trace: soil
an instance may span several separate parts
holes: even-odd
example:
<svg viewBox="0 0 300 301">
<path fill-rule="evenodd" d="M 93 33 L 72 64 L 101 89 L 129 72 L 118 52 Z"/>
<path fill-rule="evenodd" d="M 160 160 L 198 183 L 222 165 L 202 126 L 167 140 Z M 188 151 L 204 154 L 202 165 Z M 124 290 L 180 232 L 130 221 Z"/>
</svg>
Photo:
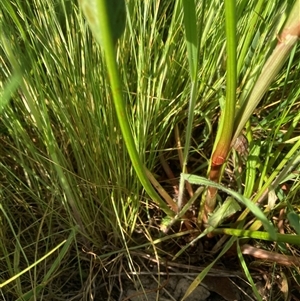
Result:
<svg viewBox="0 0 300 301">
<path fill-rule="evenodd" d="M 117 282 L 119 282 L 118 289 L 119 294 L 115 301 L 169 301 L 180 301 L 187 291 L 190 286 L 200 273 L 205 267 L 196 266 L 192 265 L 173 262 L 163 262 L 155 263 L 155 259 L 149 256 L 147 261 L 143 252 L 138 256 L 133 254 L 136 266 L 136 272 L 122 272 Z M 216 266 L 210 270 L 208 274 L 189 296 L 184 300 L 191 301 L 245 301 L 256 300 L 252 296 L 252 289 L 244 279 L 243 273 L 237 270 L 231 271 L 223 266 Z M 124 263 L 124 267 L 127 265 Z"/>
<path fill-rule="evenodd" d="M 152 276 L 139 276 L 141 284 L 136 287 L 134 287 L 133 283 L 126 280 L 124 282 L 125 289 L 123 295 L 119 300 L 128 301 L 128 300 L 135 301 L 157 301 L 155 300 L 164 301 L 180 301 L 193 281 L 197 277 L 186 274 L 179 275 L 170 275 L 167 277 L 160 277 L 160 285 L 154 280 Z M 243 301 L 256 300 L 249 296 L 249 292 L 251 295 L 251 288 L 247 288 L 241 279 L 233 279 L 222 277 L 208 277 L 202 282 L 204 283 L 200 285 L 184 300 L 189 301 Z M 241 292 L 242 286 L 244 293 Z"/>
</svg>

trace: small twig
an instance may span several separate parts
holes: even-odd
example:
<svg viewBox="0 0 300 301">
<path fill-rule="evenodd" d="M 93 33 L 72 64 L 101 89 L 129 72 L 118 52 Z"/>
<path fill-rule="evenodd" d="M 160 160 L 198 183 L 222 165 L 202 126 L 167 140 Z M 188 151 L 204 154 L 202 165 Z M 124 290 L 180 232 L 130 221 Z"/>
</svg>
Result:
<svg viewBox="0 0 300 301">
<path fill-rule="evenodd" d="M 178 208 L 177 205 L 169 195 L 158 182 L 149 170 L 145 168 L 145 172 L 148 178 L 154 187 L 158 192 L 164 199 L 171 208 L 173 212 L 178 212 Z"/>
<path fill-rule="evenodd" d="M 284 234 L 285 234 L 284 227 L 285 212 L 285 208 L 282 208 L 279 213 L 278 222 L 278 227 L 279 233 Z"/>
<path fill-rule="evenodd" d="M 229 237 L 228 235 L 223 235 L 216 243 L 212 249 L 211 252 L 212 254 L 216 254 L 220 249 Z"/>
<path fill-rule="evenodd" d="M 229 271 L 221 269 L 213 268 L 212 267 L 207 275 L 211 276 L 228 277 L 243 277 L 243 273 L 242 272 L 234 271 Z M 186 264 L 183 264 L 171 261 L 167 261 L 167 268 L 173 268 L 173 267 L 185 269 L 192 271 L 202 272 L 206 267 L 195 266 Z M 146 253 L 134 251 L 130 251 L 131 255 L 136 256 L 142 257 L 150 261 L 160 265 L 165 265 L 166 263 L 163 261 L 158 260 L 155 258 Z"/>
<path fill-rule="evenodd" d="M 253 247 L 253 246 L 246 244 L 241 247 L 242 253 L 246 255 L 250 255 L 256 258 L 263 259 L 267 261 L 275 262 L 282 265 L 289 266 L 295 266 L 300 267 L 300 260 L 298 257 L 285 255 L 274 252 L 268 251 Z"/>
<path fill-rule="evenodd" d="M 177 181 L 173 172 L 166 161 L 163 154 L 160 154 L 159 157 L 161 165 L 167 176 L 174 190 L 175 195 L 178 195 L 179 188 L 178 185 L 178 179 Z"/>
</svg>

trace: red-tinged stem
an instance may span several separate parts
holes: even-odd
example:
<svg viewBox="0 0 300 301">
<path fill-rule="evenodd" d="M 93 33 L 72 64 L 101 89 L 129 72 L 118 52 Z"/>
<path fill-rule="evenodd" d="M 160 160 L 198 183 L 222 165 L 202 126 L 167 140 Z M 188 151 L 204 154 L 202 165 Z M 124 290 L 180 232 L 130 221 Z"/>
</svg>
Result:
<svg viewBox="0 0 300 301">
<path fill-rule="evenodd" d="M 236 56 L 236 2 L 233 0 L 225 0 L 225 18 L 226 40 L 226 47 L 228 56 L 227 60 L 226 93 L 226 99 L 222 113 L 215 146 L 211 158 L 209 177 L 209 179 L 215 182 L 219 183 L 222 173 L 222 167 L 228 156 L 230 149 L 231 140 L 233 133 L 236 98 L 237 67 Z M 202 215 L 202 220 L 205 224 L 209 214 L 214 210 L 216 202 L 217 189 L 212 187 L 208 187 L 204 208 Z"/>
</svg>

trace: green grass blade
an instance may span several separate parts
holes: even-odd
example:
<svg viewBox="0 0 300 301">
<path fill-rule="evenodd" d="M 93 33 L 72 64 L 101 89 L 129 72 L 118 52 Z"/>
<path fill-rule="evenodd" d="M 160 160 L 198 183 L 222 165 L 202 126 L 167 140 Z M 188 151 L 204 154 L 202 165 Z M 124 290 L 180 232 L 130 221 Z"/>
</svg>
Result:
<svg viewBox="0 0 300 301">
<path fill-rule="evenodd" d="M 294 212 L 289 212 L 287 216 L 288 219 L 291 225 L 295 230 L 298 235 L 300 235 L 300 218 L 299 214 L 297 214 Z"/>
<path fill-rule="evenodd" d="M 191 284 L 186 291 L 184 297 L 183 295 L 182 301 L 184 301 L 195 289 L 201 282 L 203 280 L 210 270 L 214 265 L 230 248 L 236 240 L 236 238 L 235 237 L 231 237 L 227 243 L 226 241 L 226 243 L 222 250 L 218 255 L 216 259 L 205 268 L 196 278 Z"/>
<path fill-rule="evenodd" d="M 198 56 L 198 40 L 197 29 L 196 12 L 195 1 L 193 0 L 182 0 L 182 2 L 184 13 L 184 18 L 185 36 L 187 47 L 189 66 L 190 76 L 193 82 L 195 80 L 197 76 Z"/>
<path fill-rule="evenodd" d="M 215 234 L 224 234 L 241 238 L 250 238 L 268 241 L 272 241 L 281 242 L 287 243 L 295 245 L 300 245 L 300 235 L 286 234 L 284 234 L 276 233 L 276 239 L 274 240 L 273 236 L 266 232 L 260 231 L 254 231 L 237 229 L 229 228 L 219 228 L 212 231 Z"/>
<path fill-rule="evenodd" d="M 114 103 L 120 126 L 130 158 L 137 175 L 146 191 L 155 203 L 156 202 L 165 213 L 173 217 L 174 212 L 167 206 L 154 189 L 146 175 L 144 167 L 137 150 L 131 130 L 126 111 L 126 107 L 122 92 L 122 86 L 117 65 L 113 40 L 108 14 L 102 13 L 107 11 L 107 4 L 105 0 L 95 0 L 89 9 L 89 13 L 85 15 L 93 28 L 99 24 L 98 29 L 102 35 L 97 38 L 99 39 L 103 48 L 109 76 Z M 84 5 L 88 6 L 89 4 L 85 2 Z"/>
<path fill-rule="evenodd" d="M 100 2 L 96 0 L 79 0 L 79 3 L 88 21 L 93 34 L 98 42 L 103 48 L 107 38 L 112 39 L 114 46 L 125 30 L 126 18 L 126 9 L 124 0 L 101 0 Z M 100 19 L 104 19 L 104 23 L 108 25 L 107 28 L 109 31 L 104 31 L 100 29 L 102 25 Z"/>
<path fill-rule="evenodd" d="M 215 210 L 215 211 L 208 219 L 208 225 L 213 226 L 211 227 L 217 228 L 220 223 L 237 212 L 241 210 L 241 208 L 239 204 L 231 197 L 227 197 L 225 201 L 223 202 L 219 208 Z"/>
<path fill-rule="evenodd" d="M 256 25 L 258 21 L 261 16 L 261 11 L 264 7 L 264 0 L 259 0 L 256 5 L 251 14 L 249 17 L 250 22 L 247 22 L 246 29 L 247 34 L 245 35 L 244 40 L 242 44 L 243 45 L 241 50 L 239 54 L 237 66 L 237 74 L 239 75 L 242 69 L 243 64 L 245 64 L 245 58 L 248 52 L 251 45 L 251 43 L 256 33 Z"/>
<path fill-rule="evenodd" d="M 255 109 L 272 82 L 284 64 L 290 53 L 297 42 L 300 35 L 300 13 L 299 15 L 300 7 L 300 0 L 297 0 L 294 4 L 294 6 L 291 12 L 288 20 L 279 39 L 278 43 L 274 50 L 266 62 L 262 71 L 253 88 L 248 100 L 244 102 L 242 106 L 238 112 L 236 121 L 235 122 L 235 131 L 232 140 L 233 143 L 238 136 L 239 136 L 243 128 Z"/>
<path fill-rule="evenodd" d="M 227 193 L 246 206 L 262 223 L 269 234 L 273 239 L 274 240 L 276 240 L 277 234 L 273 226 L 267 218 L 259 207 L 255 205 L 252 201 L 236 192 L 221 185 L 200 176 L 185 174 L 180 175 L 186 180 L 192 184 L 209 186 L 214 187 Z"/>
<path fill-rule="evenodd" d="M 237 71 L 237 66 L 236 49 L 237 45 L 236 38 L 236 1 L 228 0 L 225 3 L 225 17 L 226 47 L 227 56 L 226 91 L 226 99 L 224 105 L 220 100 L 221 114 L 218 129 L 212 152 L 211 158 L 209 164 L 209 179 L 215 182 L 220 182 L 223 170 L 223 165 L 229 154 L 234 122 L 236 99 Z M 209 185 L 205 198 L 205 204 L 203 201 L 204 207 L 200 209 L 199 222 L 203 221 L 206 222 L 209 214 L 215 209 L 217 190 L 210 186 Z"/>
<path fill-rule="evenodd" d="M 62 247 L 58 255 L 55 260 L 52 264 L 50 268 L 47 272 L 40 284 L 39 284 L 35 287 L 35 291 L 30 291 L 26 293 L 21 297 L 16 300 L 17 301 L 22 301 L 31 300 L 32 297 L 39 294 L 40 291 L 45 287 L 49 280 L 53 275 L 53 274 L 59 267 L 64 256 L 65 256 L 71 245 L 74 240 L 76 229 L 73 229 L 70 234 L 68 238 L 60 244 L 54 249 L 49 252 L 45 257 L 45 258 L 56 250 L 61 246 L 63 246 Z M 37 265 L 42 259 L 42 257 L 40 260 L 36 262 Z"/>
<path fill-rule="evenodd" d="M 189 103 L 188 116 L 184 149 L 183 156 L 183 164 L 182 168 L 184 173 L 186 172 L 186 166 L 190 149 L 190 145 L 193 126 L 195 105 L 196 106 L 198 81 L 197 77 L 198 63 L 198 39 L 197 28 L 196 11 L 195 0 L 182 0 L 184 15 L 185 38 L 187 47 L 189 67 L 191 83 L 191 89 Z M 184 182 L 180 178 L 178 201 L 178 208 L 181 209 L 184 189 Z"/>
<path fill-rule="evenodd" d="M 67 240 L 65 240 L 63 241 L 55 247 L 53 249 L 38 260 L 32 264 L 27 267 L 27 268 L 23 270 L 19 273 L 2 283 L 0 283 L 0 288 L 2 288 L 11 282 L 15 280 L 25 273 L 32 269 L 34 267 L 38 264 L 44 260 L 48 257 L 58 249 L 64 244 L 65 244 Z"/>
<path fill-rule="evenodd" d="M 247 264 L 244 259 L 239 243 L 238 241 L 237 243 L 237 251 L 238 257 L 242 266 L 242 267 L 247 278 L 247 279 L 251 285 L 252 289 L 253 292 L 256 298 L 256 300 L 261 301 L 262 301 L 262 299 L 259 293 L 251 275 L 248 268 Z"/>
<path fill-rule="evenodd" d="M 258 160 L 261 148 L 259 145 L 254 145 L 251 150 L 248 156 L 248 158 L 246 164 L 246 174 L 245 185 L 244 196 L 248 198 L 252 197 L 254 187 L 255 185 L 257 170 Z"/>
<path fill-rule="evenodd" d="M 9 80 L 9 81 L 4 88 L 0 95 L 0 115 L 6 106 L 9 102 L 12 96 L 18 88 L 20 84 L 21 78 L 20 74 L 14 74 Z"/>
<path fill-rule="evenodd" d="M 298 140 L 289 151 L 276 167 L 269 177 L 266 181 L 262 188 L 260 189 L 253 199 L 254 203 L 258 202 L 262 202 L 262 200 L 264 200 L 267 195 L 269 189 L 273 189 L 277 188 L 276 185 L 278 185 L 278 175 L 279 177 L 280 175 L 279 180 L 282 180 L 291 169 L 299 164 L 299 158 L 300 154 L 298 150 L 299 150 L 300 146 L 300 140 Z"/>
</svg>

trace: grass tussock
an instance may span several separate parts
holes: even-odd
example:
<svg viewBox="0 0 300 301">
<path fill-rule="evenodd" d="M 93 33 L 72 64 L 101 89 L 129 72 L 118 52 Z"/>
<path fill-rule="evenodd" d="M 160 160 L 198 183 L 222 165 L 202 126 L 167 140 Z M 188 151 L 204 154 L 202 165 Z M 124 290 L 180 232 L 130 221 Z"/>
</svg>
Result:
<svg viewBox="0 0 300 301">
<path fill-rule="evenodd" d="M 130 161 L 114 108 L 107 71 L 100 46 L 96 43 L 76 2 L 55 0 L 15 1 L 1 0 L 1 50 L 0 157 L 0 296 L 4 300 L 89 300 L 90 296 L 112 295 L 118 277 L 107 277 L 122 271 L 136 271 L 139 267 L 131 256 L 131 250 L 141 249 L 156 255 L 173 255 L 191 238 L 184 240 L 178 225 L 173 226 L 171 234 L 164 236 L 158 231 L 163 214 L 144 192 Z M 188 115 L 188 101 L 191 87 L 184 34 L 182 7 L 175 1 L 127 1 L 127 20 L 125 32 L 116 47 L 118 65 L 123 86 L 122 91 L 137 151 L 145 165 L 172 196 L 177 197 L 178 179 L 170 179 L 162 165 L 167 162 L 175 178 L 179 177 L 181 168 L 178 150 L 178 140 L 183 146 Z M 299 101 L 300 89 L 296 82 L 300 75 L 300 49 L 298 44 L 255 111 L 246 130 L 249 143 L 249 154 L 245 159 L 230 158 L 223 181 L 225 185 L 251 199 L 262 192 L 267 182 L 269 186 L 292 159 L 296 163 L 284 172 L 275 193 L 278 201 L 273 202 L 269 195 L 268 217 L 276 226 L 282 207 L 299 215 L 299 162 L 295 159 L 299 154 Z M 226 89 L 226 62 L 223 1 L 207 1 L 196 7 L 199 20 L 199 51 L 197 100 L 194 112 L 192 139 L 187 167 L 190 173 L 205 176 L 215 137 L 220 108 L 224 105 Z M 242 106 L 249 94 L 268 56 L 277 42 L 276 36 L 284 21 L 284 14 L 289 8 L 289 4 L 269 1 L 262 10 L 255 1 L 238 1 L 237 8 L 238 59 L 237 64 L 238 86 L 237 90 L 238 106 Z M 273 249 L 285 253 L 298 253 L 297 247 L 273 244 Z M 290 268 L 288 277 L 299 283 L 296 269 Z M 288 223 L 281 229 L 287 233 L 295 233 L 295 228 Z"/>
</svg>

